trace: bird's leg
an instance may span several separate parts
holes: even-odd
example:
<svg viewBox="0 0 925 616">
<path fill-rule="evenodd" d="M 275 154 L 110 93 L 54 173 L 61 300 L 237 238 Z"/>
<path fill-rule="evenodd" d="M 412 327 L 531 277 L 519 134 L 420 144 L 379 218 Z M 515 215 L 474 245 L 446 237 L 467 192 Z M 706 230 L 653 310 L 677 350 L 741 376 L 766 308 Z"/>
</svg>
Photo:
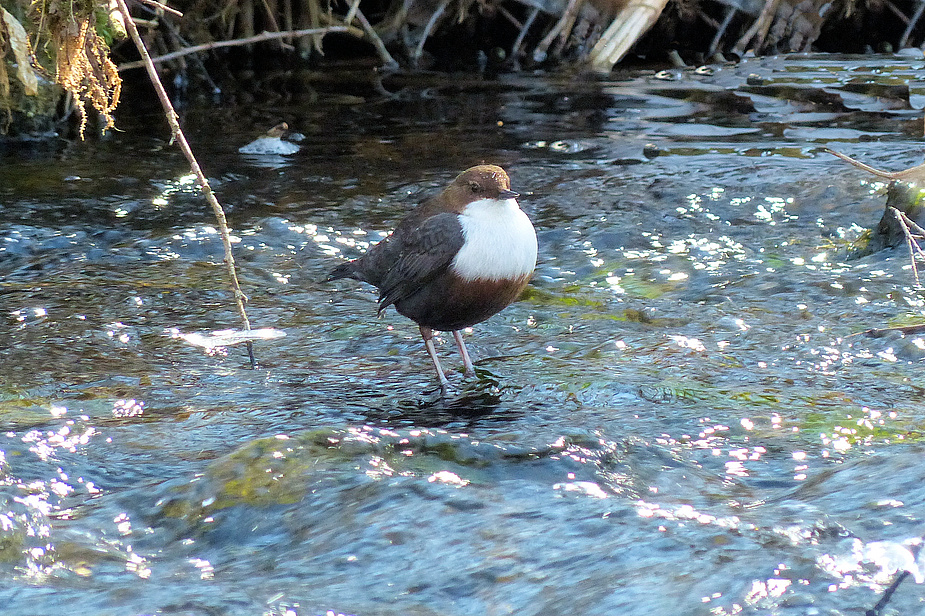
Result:
<svg viewBox="0 0 925 616">
<path fill-rule="evenodd" d="M 449 389 L 449 382 L 442 369 L 433 342 L 433 333 L 430 328 L 423 326 L 419 326 L 420 331 L 425 344 L 425 347 L 432 361 L 437 373 L 441 385 L 441 389 L 445 392 Z"/>
<path fill-rule="evenodd" d="M 473 364 L 464 342 L 462 334 L 459 330 L 455 330 L 452 332 L 456 342 L 459 352 L 463 360 L 465 374 L 468 376 L 475 376 L 475 372 Z"/>
</svg>

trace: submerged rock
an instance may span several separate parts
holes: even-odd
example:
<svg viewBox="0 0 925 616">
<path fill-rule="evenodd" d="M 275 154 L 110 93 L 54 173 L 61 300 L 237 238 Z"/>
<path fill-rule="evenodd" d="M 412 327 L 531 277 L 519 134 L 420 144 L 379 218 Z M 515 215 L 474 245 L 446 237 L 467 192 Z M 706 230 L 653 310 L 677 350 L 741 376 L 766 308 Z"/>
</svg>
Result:
<svg viewBox="0 0 925 616">
<path fill-rule="evenodd" d="M 916 225 L 925 227 L 925 190 L 916 182 L 895 180 L 888 186 L 887 201 L 883 215 L 877 225 L 859 238 L 847 256 L 851 259 L 861 258 L 888 248 L 894 248 L 907 242 L 907 223 L 902 222 L 898 213 L 904 214 L 908 220 Z"/>
</svg>

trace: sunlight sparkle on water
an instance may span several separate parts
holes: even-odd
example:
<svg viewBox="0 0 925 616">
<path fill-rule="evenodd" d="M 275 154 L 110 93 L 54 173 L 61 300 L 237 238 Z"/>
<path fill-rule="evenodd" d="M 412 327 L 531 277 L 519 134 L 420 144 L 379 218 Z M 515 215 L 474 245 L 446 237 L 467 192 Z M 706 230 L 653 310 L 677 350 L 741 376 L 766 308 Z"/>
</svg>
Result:
<svg viewBox="0 0 925 616">
<path fill-rule="evenodd" d="M 71 453 L 76 453 L 77 449 L 89 443 L 90 437 L 97 433 L 92 427 L 79 431 L 72 432 L 70 425 L 66 425 L 55 431 L 43 432 L 39 430 L 31 430 L 22 437 L 22 441 L 30 445 L 30 450 L 42 460 L 44 461 L 57 454 L 59 450 Z"/>
<path fill-rule="evenodd" d="M 610 287 L 611 291 L 617 294 L 625 294 L 626 290 L 620 285 L 621 277 L 610 274 L 605 280 Z"/>
<path fill-rule="evenodd" d="M 178 193 L 191 193 L 198 192 L 199 188 L 196 182 L 196 176 L 192 174 L 188 174 L 180 177 L 173 181 L 166 183 L 159 195 L 153 198 L 151 202 L 155 209 L 161 209 L 169 205 L 171 196 Z"/>
<path fill-rule="evenodd" d="M 148 566 L 145 559 L 139 555 L 133 552 L 129 552 L 126 564 L 126 571 L 134 573 L 139 577 L 146 580 L 151 575 L 152 571 Z"/>
<path fill-rule="evenodd" d="M 366 475 L 373 479 L 382 479 L 393 476 L 396 474 L 394 469 L 383 459 L 377 456 L 370 457 L 369 464 L 370 468 L 366 470 Z"/>
<path fill-rule="evenodd" d="M 763 599 L 780 597 L 792 583 L 792 580 L 779 578 L 771 578 L 765 581 L 755 580 L 752 585 L 751 589 L 746 593 L 745 598 L 746 602 L 754 604 Z"/>
<path fill-rule="evenodd" d="M 553 490 L 560 490 L 564 492 L 576 492 L 596 498 L 603 499 L 610 497 L 597 483 L 586 481 L 574 481 L 576 482 L 558 483 L 553 485 Z"/>
<path fill-rule="evenodd" d="M 177 328 L 170 328 L 163 333 L 172 338 L 179 339 L 194 346 L 204 348 L 209 355 L 223 355 L 228 353 L 225 347 L 257 340 L 272 340 L 285 337 L 285 332 L 272 328 L 260 328 L 247 331 L 232 329 L 216 330 L 211 332 L 201 333 L 196 332 L 184 333 Z"/>
<path fill-rule="evenodd" d="M 722 236 L 715 238 L 697 237 L 690 237 L 673 241 L 667 246 L 667 251 L 672 254 L 689 254 L 696 270 L 716 271 L 726 264 L 730 259 L 741 260 L 746 259 L 746 252 L 744 246 L 740 243 L 727 236 Z"/>
<path fill-rule="evenodd" d="M 113 416 L 117 418 L 137 417 L 143 415 L 144 411 L 144 402 L 133 399 L 120 399 L 115 401 L 113 408 Z"/>
<path fill-rule="evenodd" d="M 24 327 L 28 325 L 33 321 L 40 321 L 47 317 L 47 310 L 42 307 L 36 307 L 38 308 L 16 310 L 9 313 L 18 323 L 22 323 Z"/>
<path fill-rule="evenodd" d="M 902 570 L 910 572 L 917 583 L 925 583 L 925 557 L 920 553 L 917 559 L 914 554 L 915 548 L 921 545 L 922 538 L 914 537 L 901 542 L 889 541 L 879 541 L 866 544 L 856 538 L 851 541 L 850 550 L 840 553 L 827 553 L 817 557 L 817 565 L 823 571 L 841 581 L 829 587 L 832 591 L 862 584 L 874 584 L 883 587 L 891 583 L 896 572 Z M 872 563 L 876 566 L 873 570 L 863 563 Z"/>
<path fill-rule="evenodd" d="M 680 348 L 687 348 L 699 352 L 706 352 L 706 347 L 700 340 L 680 335 L 670 335 L 667 337 L 677 343 Z"/>
<path fill-rule="evenodd" d="M 876 353 L 876 355 L 887 362 L 894 363 L 898 361 L 898 359 L 893 348 L 891 347 Z"/>
<path fill-rule="evenodd" d="M 214 568 L 208 560 L 197 558 L 193 558 L 188 561 L 200 571 L 200 578 L 204 580 L 211 579 L 214 577 Z"/>
<path fill-rule="evenodd" d="M 444 470 L 443 471 L 439 471 L 429 476 L 427 480 L 431 483 L 441 483 L 458 487 L 463 487 L 469 484 L 469 480 L 460 478 L 456 473 Z"/>
<path fill-rule="evenodd" d="M 872 195 L 876 195 L 883 191 L 888 187 L 888 183 L 883 181 L 875 180 L 863 180 L 859 183 L 862 185 L 866 185 L 870 187 L 868 193 Z"/>
<path fill-rule="evenodd" d="M 120 332 L 118 331 L 127 327 L 127 326 L 120 322 L 110 324 L 111 330 L 110 328 L 107 332 L 108 337 L 124 344 L 128 343 L 131 340 L 127 332 Z"/>
<path fill-rule="evenodd" d="M 131 523 L 128 514 L 123 512 L 118 515 L 113 521 L 116 525 L 118 532 L 123 535 L 127 535 L 131 534 Z"/>
<path fill-rule="evenodd" d="M 706 525 L 714 525 L 720 528 L 731 529 L 754 529 L 753 525 L 747 523 L 743 524 L 738 516 L 727 516 L 719 517 L 700 512 L 687 503 L 674 507 L 663 507 L 657 504 L 639 500 L 636 505 L 638 516 L 645 518 L 655 518 L 677 522 L 692 521 Z"/>
</svg>

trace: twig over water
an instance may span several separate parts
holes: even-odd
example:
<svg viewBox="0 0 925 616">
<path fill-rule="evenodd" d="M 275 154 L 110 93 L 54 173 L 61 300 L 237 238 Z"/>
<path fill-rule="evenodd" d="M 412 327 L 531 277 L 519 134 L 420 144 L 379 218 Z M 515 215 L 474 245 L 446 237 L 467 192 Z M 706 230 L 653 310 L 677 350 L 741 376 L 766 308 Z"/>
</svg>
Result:
<svg viewBox="0 0 925 616">
<path fill-rule="evenodd" d="M 886 590 L 883 595 L 875 606 L 865 612 L 865 616 L 881 616 L 881 612 L 886 606 L 890 599 L 904 579 L 910 575 L 910 571 L 903 571 L 898 573 L 891 584 Z"/>
<path fill-rule="evenodd" d="M 237 278 L 230 240 L 230 234 L 224 212 L 200 167 L 179 124 L 177 115 L 159 77 L 149 54 L 130 15 L 125 0 L 116 0 L 125 20 L 126 27 L 141 56 L 155 90 L 165 111 L 165 116 L 172 132 L 172 140 L 176 141 L 190 164 L 205 198 L 212 208 L 218 224 L 224 248 L 224 259 L 233 289 L 236 304 L 244 325 L 244 330 L 249 332 L 251 328 L 244 304 L 247 298 L 241 289 Z M 247 347 L 252 368 L 256 367 L 252 341 L 248 340 Z"/>
</svg>

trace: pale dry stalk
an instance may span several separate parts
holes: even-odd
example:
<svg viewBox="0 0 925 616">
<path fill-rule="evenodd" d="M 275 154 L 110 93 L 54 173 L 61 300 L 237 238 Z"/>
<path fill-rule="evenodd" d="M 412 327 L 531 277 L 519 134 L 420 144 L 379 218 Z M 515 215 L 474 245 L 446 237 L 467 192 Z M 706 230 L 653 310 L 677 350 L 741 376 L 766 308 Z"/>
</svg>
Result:
<svg viewBox="0 0 925 616">
<path fill-rule="evenodd" d="M 899 223 L 904 233 L 907 244 L 910 254 L 911 265 L 917 287 L 921 287 L 916 260 L 917 256 L 925 258 L 925 254 L 918 241 L 925 238 L 925 232 L 922 228 L 909 218 L 906 214 L 894 207 L 889 208 Z M 920 234 L 914 236 L 913 229 Z"/>
</svg>

